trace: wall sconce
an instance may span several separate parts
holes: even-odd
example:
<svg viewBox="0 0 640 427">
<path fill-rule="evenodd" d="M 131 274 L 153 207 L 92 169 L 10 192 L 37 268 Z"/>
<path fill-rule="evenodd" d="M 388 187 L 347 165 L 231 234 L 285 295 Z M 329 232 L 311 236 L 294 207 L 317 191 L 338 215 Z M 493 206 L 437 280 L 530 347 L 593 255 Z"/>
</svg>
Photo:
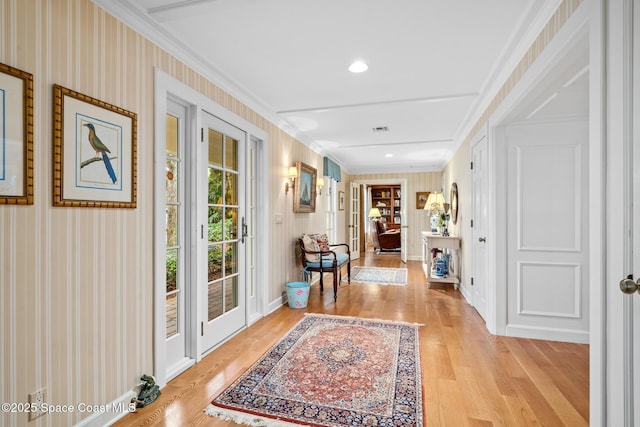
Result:
<svg viewBox="0 0 640 427">
<path fill-rule="evenodd" d="M 323 177 L 319 177 L 318 179 L 317 177 L 317 183 L 316 181 L 317 187 L 317 191 L 319 195 L 322 195 L 322 189 L 324 185 L 324 181 Z"/>
<path fill-rule="evenodd" d="M 285 189 L 286 195 L 290 189 L 294 190 L 295 186 L 295 182 L 297 174 L 297 169 L 294 165 L 288 169 L 288 176 L 289 180 L 285 184 Z"/>
</svg>

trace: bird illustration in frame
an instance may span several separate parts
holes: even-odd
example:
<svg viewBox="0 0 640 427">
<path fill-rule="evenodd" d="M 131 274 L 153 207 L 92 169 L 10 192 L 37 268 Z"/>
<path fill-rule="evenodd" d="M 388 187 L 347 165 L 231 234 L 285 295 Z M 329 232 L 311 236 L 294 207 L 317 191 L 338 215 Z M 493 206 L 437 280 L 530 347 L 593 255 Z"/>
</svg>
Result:
<svg viewBox="0 0 640 427">
<path fill-rule="evenodd" d="M 97 160 L 101 158 L 105 166 L 108 175 L 111 180 L 115 185 L 117 178 L 114 169 L 109 158 L 110 149 L 105 145 L 97 135 L 95 126 L 91 123 L 86 123 L 83 125 L 89 129 L 88 140 L 89 143 L 95 152 Z"/>
</svg>

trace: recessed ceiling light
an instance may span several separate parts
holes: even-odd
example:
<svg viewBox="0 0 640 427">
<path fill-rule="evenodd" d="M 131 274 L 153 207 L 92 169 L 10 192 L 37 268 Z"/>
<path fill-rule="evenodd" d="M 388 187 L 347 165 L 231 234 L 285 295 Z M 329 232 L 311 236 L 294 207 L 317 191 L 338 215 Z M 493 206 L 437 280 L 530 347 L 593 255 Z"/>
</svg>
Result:
<svg viewBox="0 0 640 427">
<path fill-rule="evenodd" d="M 392 154 L 388 153 L 390 154 L 385 154 L 385 157 L 389 158 L 394 156 L 392 155 L 394 154 Z"/>
<path fill-rule="evenodd" d="M 353 73 L 360 73 L 365 71 L 368 69 L 368 65 L 365 63 L 361 61 L 355 61 L 350 65 L 348 69 Z"/>
</svg>

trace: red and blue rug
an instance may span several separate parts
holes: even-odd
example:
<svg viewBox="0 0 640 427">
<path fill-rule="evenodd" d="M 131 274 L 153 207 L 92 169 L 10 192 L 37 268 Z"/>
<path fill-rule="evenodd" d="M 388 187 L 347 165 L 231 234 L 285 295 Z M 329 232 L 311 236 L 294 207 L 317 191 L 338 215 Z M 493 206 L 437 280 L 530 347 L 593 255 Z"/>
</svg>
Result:
<svg viewBox="0 0 640 427">
<path fill-rule="evenodd" d="M 307 314 L 304 318 L 237 380 L 213 400 L 205 411 L 210 415 L 253 426 L 402 426 L 406 427 L 423 426 L 423 410 L 418 324 L 337 316 Z"/>
</svg>

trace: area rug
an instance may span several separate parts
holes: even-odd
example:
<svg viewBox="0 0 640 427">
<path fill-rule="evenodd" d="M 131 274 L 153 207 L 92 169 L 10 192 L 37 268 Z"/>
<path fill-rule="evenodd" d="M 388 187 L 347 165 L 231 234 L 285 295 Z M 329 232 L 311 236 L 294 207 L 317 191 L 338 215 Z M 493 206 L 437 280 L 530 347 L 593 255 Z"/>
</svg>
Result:
<svg viewBox="0 0 640 427">
<path fill-rule="evenodd" d="M 407 285 L 407 268 L 387 268 L 377 267 L 355 266 L 351 270 L 351 281 L 355 282 L 372 283 L 387 285 Z"/>
<path fill-rule="evenodd" d="M 213 400 L 205 410 L 207 414 L 240 423 L 255 426 L 423 426 L 422 390 L 418 330 L 419 325 L 400 322 L 314 314 L 306 314 L 304 318 L 237 380 Z"/>
</svg>

